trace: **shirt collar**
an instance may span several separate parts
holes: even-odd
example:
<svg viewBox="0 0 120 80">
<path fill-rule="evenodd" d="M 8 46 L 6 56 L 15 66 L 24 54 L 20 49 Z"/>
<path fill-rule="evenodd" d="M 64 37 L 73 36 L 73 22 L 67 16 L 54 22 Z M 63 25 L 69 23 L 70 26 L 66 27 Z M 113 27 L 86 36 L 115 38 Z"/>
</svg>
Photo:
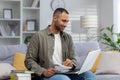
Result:
<svg viewBox="0 0 120 80">
<path fill-rule="evenodd" d="M 50 35 L 54 35 L 49 28 L 51 26 L 49 25 L 48 24 L 46 31 L 47 29 L 47 34 Z M 64 37 L 65 35 L 66 34 L 62 31 L 61 30 L 60 35 Z"/>
<path fill-rule="evenodd" d="M 47 31 L 48 36 L 49 35 L 53 35 L 54 34 L 50 31 L 49 27 L 51 26 L 49 24 L 46 29 Z"/>
</svg>

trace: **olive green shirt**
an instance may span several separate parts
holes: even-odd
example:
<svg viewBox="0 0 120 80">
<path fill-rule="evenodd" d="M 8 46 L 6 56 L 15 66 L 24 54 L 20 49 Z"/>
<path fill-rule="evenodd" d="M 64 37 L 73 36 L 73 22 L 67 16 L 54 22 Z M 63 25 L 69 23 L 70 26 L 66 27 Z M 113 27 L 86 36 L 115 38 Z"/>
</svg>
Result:
<svg viewBox="0 0 120 80">
<path fill-rule="evenodd" d="M 53 57 L 54 47 L 54 35 L 50 30 L 48 26 L 46 29 L 39 31 L 33 35 L 32 40 L 31 38 L 30 42 L 27 52 L 25 60 L 25 64 L 28 69 L 34 71 L 35 71 L 36 74 L 40 76 L 41 76 L 44 71 L 49 68 L 54 67 L 53 60 L 52 55 Z M 64 32 L 60 32 L 62 47 L 62 58 L 64 62 L 66 59 L 67 58 L 71 59 L 73 62 L 75 66 L 76 64 L 76 60 L 74 56 L 74 47 L 72 39 L 70 35 Z"/>
</svg>

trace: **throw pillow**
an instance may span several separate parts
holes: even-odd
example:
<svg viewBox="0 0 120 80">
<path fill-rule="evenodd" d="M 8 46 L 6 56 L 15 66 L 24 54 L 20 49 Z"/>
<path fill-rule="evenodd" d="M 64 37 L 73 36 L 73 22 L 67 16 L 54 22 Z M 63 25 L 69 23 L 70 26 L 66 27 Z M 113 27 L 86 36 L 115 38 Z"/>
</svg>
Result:
<svg viewBox="0 0 120 80">
<path fill-rule="evenodd" d="M 27 70 L 27 69 L 24 64 L 25 56 L 26 55 L 19 52 L 16 52 L 14 56 L 13 66 L 17 69 L 15 70 Z"/>
<path fill-rule="evenodd" d="M 103 74 L 107 73 L 112 74 L 120 74 L 120 53 L 114 54 L 116 53 L 102 53 L 101 58 L 99 64 L 95 73 L 98 74 Z"/>
<path fill-rule="evenodd" d="M 103 51 L 103 53 L 120 53 L 117 51 L 113 50 L 111 51 Z"/>
<path fill-rule="evenodd" d="M 100 52 L 100 53 L 95 62 L 93 66 L 90 71 L 92 72 L 96 72 L 97 67 L 99 63 L 102 53 L 118 53 L 120 52 L 114 50 L 112 51 L 106 51 L 102 52 L 104 51 Z M 90 51 L 95 51 L 93 50 L 92 50 Z"/>
<path fill-rule="evenodd" d="M 100 52 L 94 64 L 90 70 L 90 71 L 94 73 L 96 70 L 100 60 L 101 56 L 102 53 Z"/>
<path fill-rule="evenodd" d="M 0 80 L 3 79 L 5 79 L 9 77 L 11 72 L 11 70 L 15 70 L 15 68 L 8 63 L 0 63 Z"/>
</svg>

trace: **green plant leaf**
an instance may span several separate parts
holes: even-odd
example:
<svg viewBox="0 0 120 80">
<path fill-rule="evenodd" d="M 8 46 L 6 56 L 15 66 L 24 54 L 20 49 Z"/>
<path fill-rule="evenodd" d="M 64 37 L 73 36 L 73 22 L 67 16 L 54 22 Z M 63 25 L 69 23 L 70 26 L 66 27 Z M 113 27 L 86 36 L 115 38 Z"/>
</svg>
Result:
<svg viewBox="0 0 120 80">
<path fill-rule="evenodd" d="M 113 30 L 113 26 L 114 28 L 113 24 L 112 26 L 100 29 L 101 34 L 100 39 L 101 41 L 102 39 L 102 44 L 104 44 L 110 46 L 112 50 L 115 50 L 120 51 L 120 33 L 114 33 Z M 117 37 L 117 41 L 114 41 L 113 36 L 114 35 L 118 36 Z M 105 31 L 106 29 L 108 32 L 107 34 Z M 104 31 L 104 32 L 103 33 L 103 31 Z M 109 33 L 110 33 L 110 34 L 109 35 Z"/>
<path fill-rule="evenodd" d="M 31 36 L 26 36 L 26 37 L 24 41 L 25 44 L 29 44 L 27 43 L 30 42 Z"/>
</svg>

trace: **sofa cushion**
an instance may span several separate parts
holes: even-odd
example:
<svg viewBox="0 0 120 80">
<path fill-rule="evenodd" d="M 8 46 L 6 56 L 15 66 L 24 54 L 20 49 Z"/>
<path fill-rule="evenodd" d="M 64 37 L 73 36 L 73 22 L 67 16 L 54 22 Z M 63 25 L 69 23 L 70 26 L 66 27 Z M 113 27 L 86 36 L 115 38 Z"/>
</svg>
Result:
<svg viewBox="0 0 120 80">
<path fill-rule="evenodd" d="M 24 62 L 25 58 L 25 54 L 18 52 L 16 52 L 14 56 L 13 67 L 15 67 L 16 70 L 27 70 L 27 68 L 25 66 Z"/>
<path fill-rule="evenodd" d="M 89 52 L 89 51 L 94 50 L 100 49 L 99 48 L 99 43 L 95 41 L 86 42 L 80 41 L 82 42 L 78 42 L 74 43 L 75 47 L 75 56 L 77 60 L 77 68 L 81 68 L 82 65 L 86 57 Z"/>
<path fill-rule="evenodd" d="M 5 79 L 10 76 L 11 70 L 15 70 L 14 66 L 13 68 L 9 63 L 0 63 L 0 80 L 3 79 Z"/>
<path fill-rule="evenodd" d="M 91 70 L 89 71 L 96 72 L 97 67 L 101 58 L 102 53 L 120 53 L 117 51 L 103 51 L 105 52 L 101 51 L 94 64 Z"/>
<path fill-rule="evenodd" d="M 13 57 L 15 52 L 19 52 L 26 53 L 27 49 L 27 46 L 24 44 L 20 44 L 22 45 L 1 45 L 0 48 L 0 56 L 1 54 L 0 59 L 0 64 L 2 62 L 3 64 L 3 62 L 12 64 L 13 62 Z"/>
<path fill-rule="evenodd" d="M 102 75 L 96 75 L 96 80 L 120 80 L 120 75 L 110 74 L 106 74 Z"/>
<path fill-rule="evenodd" d="M 101 58 L 99 64 L 95 73 L 98 74 L 109 74 L 107 73 L 112 74 L 120 74 L 120 53 L 115 53 L 117 54 L 113 53 L 102 53 Z"/>
</svg>

